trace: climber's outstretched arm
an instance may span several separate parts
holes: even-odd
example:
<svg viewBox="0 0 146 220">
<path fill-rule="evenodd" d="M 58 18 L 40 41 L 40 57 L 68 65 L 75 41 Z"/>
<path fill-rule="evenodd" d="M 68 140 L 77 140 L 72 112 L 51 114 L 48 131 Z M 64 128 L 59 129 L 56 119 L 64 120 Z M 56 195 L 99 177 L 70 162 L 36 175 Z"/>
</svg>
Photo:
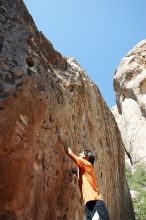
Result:
<svg viewBox="0 0 146 220">
<path fill-rule="evenodd" d="M 86 163 L 84 159 L 83 161 L 81 157 L 76 155 L 77 154 L 74 154 L 70 147 L 68 143 L 64 138 L 64 136 L 61 130 L 59 128 L 58 130 L 57 128 L 56 133 L 58 136 L 58 138 L 62 144 L 67 155 L 75 162 L 78 167 L 84 170 L 86 166 Z"/>
<path fill-rule="evenodd" d="M 64 138 L 64 136 L 61 130 L 59 129 L 58 128 L 56 132 L 57 134 L 59 139 L 63 146 L 66 153 L 71 159 L 75 161 L 77 156 L 75 155 L 71 149 L 69 144 Z"/>
<path fill-rule="evenodd" d="M 68 156 L 71 156 L 73 153 L 67 141 L 66 141 L 61 137 L 59 135 L 59 138 L 60 140 L 63 145 L 65 151 Z"/>
</svg>

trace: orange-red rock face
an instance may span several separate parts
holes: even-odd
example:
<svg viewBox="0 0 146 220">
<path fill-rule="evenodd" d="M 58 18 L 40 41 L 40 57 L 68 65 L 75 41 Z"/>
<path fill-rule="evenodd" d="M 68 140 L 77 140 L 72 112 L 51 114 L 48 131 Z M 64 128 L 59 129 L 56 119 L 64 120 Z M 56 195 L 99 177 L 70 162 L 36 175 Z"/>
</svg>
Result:
<svg viewBox="0 0 146 220">
<path fill-rule="evenodd" d="M 0 219 L 21 220 L 78 220 L 83 219 L 83 205 L 79 191 L 77 177 L 74 171 L 75 166 L 65 154 L 62 145 L 58 140 L 56 133 L 58 127 L 62 129 L 65 137 L 75 153 L 77 153 L 81 150 L 87 148 L 94 150 L 96 155 L 95 169 L 100 188 L 109 210 L 110 216 L 112 220 L 134 220 L 133 211 L 125 183 L 124 172 L 124 149 L 120 134 L 111 112 L 107 107 L 95 85 L 89 80 L 75 60 L 63 58 L 59 53 L 54 50 L 51 44 L 42 34 L 38 32 L 22 1 L 18 0 L 14 0 L 8 1 L 2 0 L 0 4 L 0 30 L 2 30 L 0 34 L 0 146 Z"/>
</svg>

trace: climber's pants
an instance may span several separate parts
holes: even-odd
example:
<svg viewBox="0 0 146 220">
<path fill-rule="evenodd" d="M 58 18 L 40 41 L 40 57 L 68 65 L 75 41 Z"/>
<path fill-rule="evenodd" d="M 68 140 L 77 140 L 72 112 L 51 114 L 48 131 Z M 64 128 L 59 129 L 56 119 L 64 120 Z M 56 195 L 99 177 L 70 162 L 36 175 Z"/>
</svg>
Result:
<svg viewBox="0 0 146 220">
<path fill-rule="evenodd" d="M 109 220 L 109 217 L 107 208 L 103 200 L 94 200 L 96 201 L 91 201 L 87 202 L 85 208 L 86 220 Z"/>
</svg>

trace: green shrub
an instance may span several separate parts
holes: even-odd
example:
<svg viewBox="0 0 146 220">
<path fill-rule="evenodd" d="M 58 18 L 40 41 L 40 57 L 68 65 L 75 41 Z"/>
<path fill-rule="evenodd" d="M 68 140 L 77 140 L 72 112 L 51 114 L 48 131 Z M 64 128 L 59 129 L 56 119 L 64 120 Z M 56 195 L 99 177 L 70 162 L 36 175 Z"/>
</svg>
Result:
<svg viewBox="0 0 146 220">
<path fill-rule="evenodd" d="M 133 172 L 132 171 L 129 167 L 126 172 L 126 177 L 130 190 L 133 190 L 137 192 L 138 194 L 136 198 L 137 199 L 133 199 L 133 204 L 136 217 L 137 220 L 146 220 L 146 166 L 142 164 L 138 165 L 137 165 Z"/>
</svg>

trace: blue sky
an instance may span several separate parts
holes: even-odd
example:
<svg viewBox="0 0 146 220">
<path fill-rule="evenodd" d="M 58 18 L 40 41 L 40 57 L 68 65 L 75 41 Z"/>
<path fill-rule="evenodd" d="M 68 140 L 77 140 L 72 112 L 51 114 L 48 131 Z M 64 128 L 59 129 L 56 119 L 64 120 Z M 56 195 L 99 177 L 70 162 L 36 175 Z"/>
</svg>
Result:
<svg viewBox="0 0 146 220">
<path fill-rule="evenodd" d="M 132 49 L 138 42 L 146 38 L 146 0 L 95 0 L 44 0 L 40 1 L 32 0 L 24 0 L 25 3 L 39 30 L 43 32 L 46 37 L 51 41 L 55 49 L 59 51 L 64 56 L 74 57 L 89 76 L 99 88 L 103 97 L 110 108 L 115 105 L 115 97 L 113 87 L 113 79 L 114 73 L 122 57 L 126 55 L 128 51 Z"/>
</svg>

